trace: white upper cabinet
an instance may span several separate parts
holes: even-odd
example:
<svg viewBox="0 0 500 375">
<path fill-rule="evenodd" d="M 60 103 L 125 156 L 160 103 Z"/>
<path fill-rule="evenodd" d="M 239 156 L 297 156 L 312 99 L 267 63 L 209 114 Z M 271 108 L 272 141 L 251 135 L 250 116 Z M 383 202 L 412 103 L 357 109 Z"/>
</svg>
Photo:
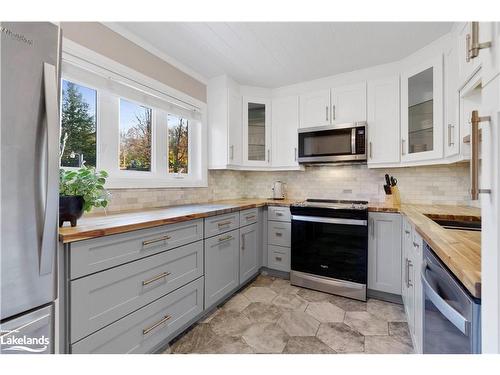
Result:
<svg viewBox="0 0 500 375">
<path fill-rule="evenodd" d="M 441 54 L 437 58 L 414 64 L 401 75 L 401 139 L 402 161 L 407 162 L 438 159 L 443 158 L 443 58 Z"/>
<path fill-rule="evenodd" d="M 458 74 L 458 52 L 455 44 L 452 44 L 449 49 L 445 51 L 444 60 L 444 109 L 445 123 L 444 131 L 445 129 L 444 156 L 447 157 L 451 157 L 459 154 L 460 148 L 460 135 L 459 112 Z"/>
<path fill-rule="evenodd" d="M 236 90 L 229 89 L 228 93 L 228 163 L 231 165 L 241 165 L 242 161 L 242 98 Z"/>
<path fill-rule="evenodd" d="M 399 146 L 400 138 L 400 83 L 399 76 L 393 76 L 387 78 L 368 81 L 367 91 L 368 93 L 368 103 L 367 107 L 368 115 L 367 123 L 368 141 L 368 166 L 376 166 L 377 164 L 400 163 L 400 150 Z"/>
<path fill-rule="evenodd" d="M 330 90 L 328 89 L 318 91 L 300 95 L 300 127 L 302 128 L 322 126 L 331 124 L 330 103 Z"/>
<path fill-rule="evenodd" d="M 241 165 L 242 159 L 242 98 L 239 92 L 239 88 L 237 84 L 226 76 L 220 76 L 209 81 L 207 88 L 208 128 L 208 169 L 223 169 L 230 168 Z"/>
<path fill-rule="evenodd" d="M 243 97 L 243 164 L 247 166 L 271 166 L 271 100 L 254 97 Z"/>
<path fill-rule="evenodd" d="M 366 82 L 359 83 L 336 87 L 331 89 L 325 89 L 300 95 L 300 128 L 315 127 L 362 121 L 366 121 Z"/>
<path fill-rule="evenodd" d="M 500 50 L 498 46 L 500 31 L 500 26 L 498 22 L 468 22 L 461 25 L 458 31 L 458 38 L 459 76 L 459 85 L 461 86 L 469 80 L 480 67 L 481 69 L 481 74 L 484 86 L 499 73 L 500 65 Z"/>
<path fill-rule="evenodd" d="M 298 155 L 297 143 L 298 141 L 299 105 L 299 100 L 298 96 L 286 96 L 272 99 L 272 155 L 271 159 L 273 167 L 298 167 L 297 159 Z"/>
<path fill-rule="evenodd" d="M 367 117 L 367 105 L 366 82 L 359 83 L 333 88 L 331 92 L 331 114 L 332 124 L 338 124 L 354 122 L 366 121 Z"/>
</svg>

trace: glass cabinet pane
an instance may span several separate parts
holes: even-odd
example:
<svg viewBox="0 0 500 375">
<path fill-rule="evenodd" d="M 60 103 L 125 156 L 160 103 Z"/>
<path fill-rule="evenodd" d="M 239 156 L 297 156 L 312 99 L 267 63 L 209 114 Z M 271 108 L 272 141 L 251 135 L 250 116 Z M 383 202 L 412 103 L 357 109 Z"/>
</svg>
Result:
<svg viewBox="0 0 500 375">
<path fill-rule="evenodd" d="M 433 68 L 431 67 L 413 76 L 408 79 L 408 153 L 415 153 L 429 151 L 433 151 L 433 134 L 434 130 L 433 105 Z"/>
<path fill-rule="evenodd" d="M 265 141 L 266 135 L 266 121 L 265 117 L 266 113 L 266 108 L 265 104 L 259 103 L 253 103 L 249 102 L 247 111 L 248 113 L 248 160 L 255 161 L 265 161 L 266 157 L 265 153 L 266 147 Z"/>
</svg>

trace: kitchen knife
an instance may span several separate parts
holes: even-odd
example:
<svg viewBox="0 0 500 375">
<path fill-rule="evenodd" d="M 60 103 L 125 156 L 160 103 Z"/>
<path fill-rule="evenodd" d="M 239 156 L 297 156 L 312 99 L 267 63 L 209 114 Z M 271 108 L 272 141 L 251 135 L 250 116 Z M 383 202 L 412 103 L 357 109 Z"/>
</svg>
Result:
<svg viewBox="0 0 500 375">
<path fill-rule="evenodd" d="M 391 185 L 391 182 L 388 174 L 385 174 L 385 177 L 386 185 L 389 186 Z"/>
</svg>

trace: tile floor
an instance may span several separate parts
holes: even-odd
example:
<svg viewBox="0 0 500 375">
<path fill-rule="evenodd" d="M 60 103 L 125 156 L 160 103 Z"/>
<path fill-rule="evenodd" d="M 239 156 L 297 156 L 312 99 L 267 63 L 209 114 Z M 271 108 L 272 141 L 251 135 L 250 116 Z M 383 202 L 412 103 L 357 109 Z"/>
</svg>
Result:
<svg viewBox="0 0 500 375">
<path fill-rule="evenodd" d="M 290 285 L 289 281 L 260 274 L 254 281 L 206 318 L 195 325 L 175 341 L 165 353 L 280 353 L 303 354 L 366 353 L 393 354 L 413 352 L 411 340 L 402 306 L 373 299 L 369 299 L 366 303 L 297 287 Z"/>
</svg>

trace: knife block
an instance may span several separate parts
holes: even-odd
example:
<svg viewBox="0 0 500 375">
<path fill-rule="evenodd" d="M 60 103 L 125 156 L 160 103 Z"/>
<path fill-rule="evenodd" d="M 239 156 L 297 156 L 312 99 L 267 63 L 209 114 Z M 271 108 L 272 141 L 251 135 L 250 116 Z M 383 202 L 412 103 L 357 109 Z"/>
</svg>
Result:
<svg viewBox="0 0 500 375">
<path fill-rule="evenodd" d="M 392 204 L 396 206 L 400 206 L 401 204 L 400 194 L 399 189 L 397 186 L 392 186 L 391 189 L 391 196 Z"/>
</svg>

